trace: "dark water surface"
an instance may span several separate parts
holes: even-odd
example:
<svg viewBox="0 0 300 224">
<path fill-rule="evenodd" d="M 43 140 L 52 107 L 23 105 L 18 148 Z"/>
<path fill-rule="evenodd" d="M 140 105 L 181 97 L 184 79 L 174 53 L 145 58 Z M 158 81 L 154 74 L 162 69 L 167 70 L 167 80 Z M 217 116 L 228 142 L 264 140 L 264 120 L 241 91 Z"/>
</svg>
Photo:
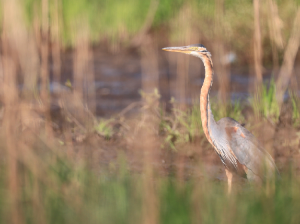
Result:
<svg viewBox="0 0 300 224">
<path fill-rule="evenodd" d="M 143 75 L 142 59 L 138 52 L 125 52 L 113 54 L 98 49 L 93 52 L 93 71 L 95 79 L 93 83 L 95 88 L 96 96 L 96 113 L 100 116 L 106 115 L 107 116 L 118 112 L 130 104 L 137 101 L 141 98 L 140 91 L 143 87 L 143 83 L 157 81 L 162 101 L 169 102 L 172 96 L 178 102 L 190 105 L 198 100 L 198 95 L 204 79 L 204 69 L 202 63 L 199 59 L 190 57 L 184 55 L 182 58 L 188 66 L 188 70 L 183 70 L 181 75 L 185 75 L 184 80 L 177 76 L 177 67 L 178 61 L 177 54 L 173 54 L 171 59 L 165 52 L 158 54 L 156 70 L 146 71 L 147 75 Z M 255 85 L 255 76 L 250 74 L 249 70 L 243 68 L 243 72 L 230 71 L 230 98 L 233 103 L 237 100 L 241 100 L 247 102 Z M 73 51 L 68 51 L 62 55 L 62 68 L 61 83 L 51 81 L 50 88 L 52 93 L 60 93 L 60 91 L 69 91 L 65 84 L 69 79 L 74 86 L 73 71 Z M 220 84 L 216 74 L 211 94 L 212 97 L 217 96 Z M 264 76 L 264 82 L 269 82 L 272 76 L 270 72 Z M 180 89 L 182 80 L 185 81 L 185 90 Z M 89 86 L 83 85 L 84 92 L 88 92 Z M 180 97 L 183 90 L 185 98 Z M 152 59 L 146 60 L 146 65 Z M 87 76 L 83 73 L 83 80 Z M 152 77 L 151 72 L 155 73 Z M 231 67 L 236 67 L 232 64 Z"/>
</svg>

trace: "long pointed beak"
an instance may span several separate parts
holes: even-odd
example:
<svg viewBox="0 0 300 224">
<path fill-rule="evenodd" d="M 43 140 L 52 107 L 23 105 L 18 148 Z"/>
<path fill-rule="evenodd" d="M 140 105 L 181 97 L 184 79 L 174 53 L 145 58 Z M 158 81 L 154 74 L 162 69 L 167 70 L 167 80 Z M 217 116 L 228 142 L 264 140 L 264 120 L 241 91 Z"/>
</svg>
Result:
<svg viewBox="0 0 300 224">
<path fill-rule="evenodd" d="M 163 48 L 161 49 L 165 51 L 178 52 L 188 54 L 191 52 L 188 47 L 184 46 L 182 47 L 169 47 Z"/>
</svg>

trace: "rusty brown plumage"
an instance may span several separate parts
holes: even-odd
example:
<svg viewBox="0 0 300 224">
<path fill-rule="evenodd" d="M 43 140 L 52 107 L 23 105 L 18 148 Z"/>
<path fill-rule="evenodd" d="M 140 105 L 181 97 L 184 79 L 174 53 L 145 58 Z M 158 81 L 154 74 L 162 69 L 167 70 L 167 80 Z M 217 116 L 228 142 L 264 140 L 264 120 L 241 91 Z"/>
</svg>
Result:
<svg viewBox="0 0 300 224">
<path fill-rule="evenodd" d="M 209 97 L 208 99 L 210 89 L 213 81 L 212 72 L 211 66 L 207 65 L 210 63 L 208 59 L 206 57 L 203 61 L 206 69 L 205 79 L 201 89 L 200 98 L 200 108 L 202 124 L 203 130 L 208 140 L 211 144 L 213 144 L 211 138 L 209 134 L 208 125 L 209 116 L 208 111 L 210 108 L 208 101 L 209 101 Z"/>
</svg>

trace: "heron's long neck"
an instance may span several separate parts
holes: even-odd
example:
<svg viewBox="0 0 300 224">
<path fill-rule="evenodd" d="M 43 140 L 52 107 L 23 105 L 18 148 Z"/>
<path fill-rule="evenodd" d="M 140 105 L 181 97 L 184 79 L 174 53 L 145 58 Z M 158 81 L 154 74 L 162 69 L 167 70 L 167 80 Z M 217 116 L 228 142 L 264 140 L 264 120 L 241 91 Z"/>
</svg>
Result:
<svg viewBox="0 0 300 224">
<path fill-rule="evenodd" d="M 213 82 L 213 68 L 211 60 L 208 56 L 204 56 L 201 58 L 204 64 L 205 68 L 205 77 L 203 85 L 201 89 L 200 98 L 200 106 L 202 125 L 203 129 L 206 136 L 210 143 L 213 144 L 212 139 L 212 133 L 211 133 L 216 127 L 216 123 L 212 114 L 210 106 L 209 97 L 210 90 Z"/>
</svg>

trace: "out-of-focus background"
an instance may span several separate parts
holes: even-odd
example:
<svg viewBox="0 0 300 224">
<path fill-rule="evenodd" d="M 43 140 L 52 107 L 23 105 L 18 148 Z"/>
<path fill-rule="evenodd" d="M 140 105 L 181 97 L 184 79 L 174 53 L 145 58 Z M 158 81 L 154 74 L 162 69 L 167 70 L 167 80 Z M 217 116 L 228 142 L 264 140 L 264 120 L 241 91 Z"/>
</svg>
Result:
<svg viewBox="0 0 300 224">
<path fill-rule="evenodd" d="M 300 176 L 300 124 L 299 77 L 300 9 L 299 0 L 97 0 L 2 0 L 1 4 L 0 71 L 0 223 L 146 223 L 300 223 Z M 264 147 L 273 157 L 281 175 L 281 179 L 272 184 L 266 183 L 259 187 L 249 184 L 245 178 L 235 177 L 232 194 L 227 196 L 227 182 L 222 163 L 206 139 L 201 126 L 199 103 L 199 92 L 204 79 L 204 68 L 200 59 L 177 53 L 164 52 L 160 48 L 172 46 L 182 46 L 202 43 L 212 54 L 215 73 L 211 96 L 212 109 L 216 120 L 228 116 L 240 122 L 257 137 Z"/>
</svg>

